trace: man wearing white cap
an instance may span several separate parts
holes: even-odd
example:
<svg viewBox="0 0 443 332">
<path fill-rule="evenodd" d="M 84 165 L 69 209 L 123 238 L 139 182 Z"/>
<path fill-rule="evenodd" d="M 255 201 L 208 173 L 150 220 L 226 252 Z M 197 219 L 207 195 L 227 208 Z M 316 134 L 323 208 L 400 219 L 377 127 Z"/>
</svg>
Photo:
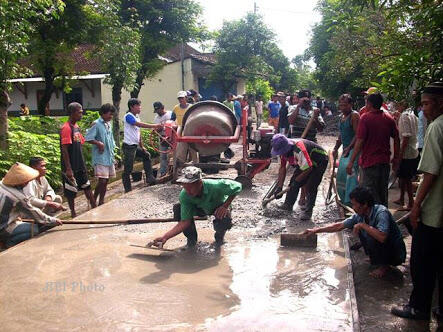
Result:
<svg viewBox="0 0 443 332">
<path fill-rule="evenodd" d="M 31 202 L 31 198 L 27 196 L 23 193 L 23 188 L 31 181 L 39 177 L 39 172 L 33 168 L 17 162 L 10 169 L 6 174 L 0 184 L 0 239 L 8 248 L 13 246 L 32 237 L 33 234 L 39 234 L 39 226 L 29 223 L 21 221 L 21 218 L 31 218 L 40 225 L 50 226 L 63 225 L 60 220 L 44 213 L 38 208 L 33 206 Z"/>
<path fill-rule="evenodd" d="M 182 126 L 183 119 L 186 112 L 191 105 L 187 103 L 187 91 L 179 91 L 177 96 L 179 103 L 173 109 L 174 114 L 175 112 L 176 117 L 175 121 L 178 126 Z M 190 148 L 188 144 L 184 142 L 179 142 L 177 145 L 175 154 L 174 159 L 180 161 L 181 163 L 185 163 L 187 159 L 188 151 L 193 162 L 196 163 L 198 162 L 198 157 L 196 151 Z"/>
<path fill-rule="evenodd" d="M 182 171 L 182 176 L 176 180 L 182 184 L 183 188 L 179 197 L 180 204 L 174 205 L 174 215 L 179 222 L 170 230 L 163 235 L 154 240 L 154 245 L 161 246 L 169 239 L 183 232 L 187 239 L 188 248 L 196 245 L 197 239 L 197 233 L 194 221 L 194 215 L 214 215 L 213 225 L 215 232 L 215 241 L 217 245 L 223 244 L 225 232 L 232 227 L 232 222 L 230 210 L 230 206 L 235 197 L 241 192 L 242 186 L 239 182 L 225 179 L 202 179 L 202 173 L 201 169 L 193 166 L 187 166 Z"/>
</svg>

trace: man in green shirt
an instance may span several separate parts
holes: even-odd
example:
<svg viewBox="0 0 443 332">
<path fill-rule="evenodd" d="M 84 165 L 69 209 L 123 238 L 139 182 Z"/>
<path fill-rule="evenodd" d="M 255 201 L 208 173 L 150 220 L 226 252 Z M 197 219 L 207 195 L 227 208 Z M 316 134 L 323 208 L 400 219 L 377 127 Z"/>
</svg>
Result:
<svg viewBox="0 0 443 332">
<path fill-rule="evenodd" d="M 202 170 L 193 166 L 189 166 L 182 169 L 182 176 L 176 180 L 183 185 L 183 189 L 180 193 L 179 198 L 180 203 L 174 206 L 174 216 L 180 221 L 170 230 L 161 237 L 156 238 L 153 242 L 157 246 L 161 246 L 169 239 L 183 232 L 187 239 L 188 248 L 196 245 L 197 239 L 197 233 L 194 221 L 194 216 L 199 215 L 214 215 L 213 225 L 215 232 L 215 241 L 217 245 L 222 245 L 226 231 L 232 227 L 232 221 L 230 211 L 230 206 L 235 197 L 242 191 L 242 185 L 235 181 L 223 179 L 202 179 Z"/>
<path fill-rule="evenodd" d="M 424 177 L 418 189 L 410 216 L 410 220 L 413 230 L 410 265 L 413 288 L 408 304 L 391 308 L 392 314 L 405 318 L 426 320 L 430 320 L 431 304 L 436 282 L 438 280 L 438 306 L 433 311 L 441 325 L 443 318 L 443 197 L 443 82 L 437 82 L 429 85 L 424 89 L 421 99 L 424 114 L 428 120 L 433 122 L 428 126 L 425 138 L 422 156 L 418 169 L 423 173 Z"/>
</svg>

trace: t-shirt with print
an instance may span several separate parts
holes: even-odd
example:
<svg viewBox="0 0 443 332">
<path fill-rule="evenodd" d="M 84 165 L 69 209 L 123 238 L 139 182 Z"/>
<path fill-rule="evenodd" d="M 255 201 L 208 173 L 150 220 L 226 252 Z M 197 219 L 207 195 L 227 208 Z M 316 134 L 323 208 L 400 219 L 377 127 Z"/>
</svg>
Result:
<svg viewBox="0 0 443 332">
<path fill-rule="evenodd" d="M 263 113 L 263 101 L 256 101 L 255 104 L 255 108 L 257 115 L 262 115 Z"/>
<path fill-rule="evenodd" d="M 273 102 L 271 101 L 268 103 L 269 115 L 272 118 L 277 118 L 279 117 L 279 113 L 281 106 L 279 102 Z"/>
<path fill-rule="evenodd" d="M 427 226 L 439 228 L 443 228 L 443 115 L 441 115 L 431 123 L 430 123 L 426 132 L 422 154 L 418 169 L 422 172 L 430 173 L 437 176 L 437 178 L 428 194 L 424 200 L 421 207 L 421 221 Z"/>
<path fill-rule="evenodd" d="M 68 153 L 72 170 L 73 172 L 84 171 L 86 172 L 86 167 L 82 151 L 82 145 L 84 144 L 85 140 L 77 124 L 71 124 L 68 120 L 62 127 L 60 133 L 60 141 L 61 145 L 68 145 Z M 66 171 L 66 169 L 63 158 L 61 158 L 62 171 Z"/>
<path fill-rule="evenodd" d="M 130 145 L 138 145 L 140 141 L 140 128 L 135 125 L 136 122 L 140 122 L 140 119 L 138 115 L 134 115 L 132 112 L 128 111 L 125 116 L 124 119 L 124 136 L 123 143 Z"/>
<path fill-rule="evenodd" d="M 386 112 L 381 110 L 374 112 L 368 112 L 362 115 L 359 122 L 357 133 L 357 138 L 363 140 L 363 142 L 360 159 L 360 167 L 365 168 L 380 164 L 390 164 L 390 137 L 394 138 L 398 137 L 398 130 L 395 120 Z"/>
<path fill-rule="evenodd" d="M 304 171 L 311 167 L 317 167 L 320 163 L 327 162 L 328 160 L 327 152 L 319 145 L 311 141 L 304 139 L 293 139 L 291 140 L 294 144 L 292 148 L 282 159 L 282 164 L 284 161 L 285 165 L 287 161 L 293 166 L 294 160 L 299 167 L 301 171 Z M 296 159 L 291 159 L 292 156 Z"/>
</svg>

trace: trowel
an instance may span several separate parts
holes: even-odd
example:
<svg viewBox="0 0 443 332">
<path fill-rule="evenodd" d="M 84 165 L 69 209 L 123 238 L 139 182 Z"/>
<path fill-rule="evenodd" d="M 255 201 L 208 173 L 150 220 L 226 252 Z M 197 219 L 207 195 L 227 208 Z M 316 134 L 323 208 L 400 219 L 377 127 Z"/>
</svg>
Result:
<svg viewBox="0 0 443 332">
<path fill-rule="evenodd" d="M 174 252 L 177 250 L 171 249 L 169 249 L 163 248 L 162 244 L 161 246 L 155 246 L 153 241 L 151 242 L 149 242 L 146 246 L 131 244 L 129 245 L 131 246 L 140 248 L 153 250 L 163 252 Z"/>
<path fill-rule="evenodd" d="M 295 247 L 316 248 L 317 246 L 317 234 L 292 233 L 282 233 L 280 236 L 280 240 L 281 246 L 288 247 Z"/>
</svg>

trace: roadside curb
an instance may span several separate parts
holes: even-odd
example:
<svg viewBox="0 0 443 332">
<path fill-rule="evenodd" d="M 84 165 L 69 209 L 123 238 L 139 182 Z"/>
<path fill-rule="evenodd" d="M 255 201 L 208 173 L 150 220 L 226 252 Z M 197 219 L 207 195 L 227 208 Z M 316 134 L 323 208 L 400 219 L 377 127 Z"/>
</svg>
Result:
<svg viewBox="0 0 443 332">
<path fill-rule="evenodd" d="M 346 231 L 342 231 L 342 235 L 345 254 L 345 258 L 347 262 L 347 277 L 349 297 L 350 301 L 353 332 L 360 332 L 361 330 L 360 322 L 359 318 L 359 314 L 355 289 L 353 270 L 352 262 L 350 254 L 349 243 L 349 235 Z"/>
</svg>

